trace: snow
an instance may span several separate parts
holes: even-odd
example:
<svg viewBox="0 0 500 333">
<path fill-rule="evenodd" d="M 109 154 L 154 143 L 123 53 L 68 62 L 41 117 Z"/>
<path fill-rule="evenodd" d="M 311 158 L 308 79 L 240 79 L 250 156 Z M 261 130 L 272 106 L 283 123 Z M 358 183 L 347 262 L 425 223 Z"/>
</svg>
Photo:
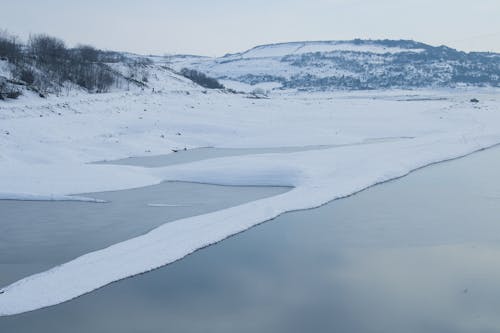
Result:
<svg viewBox="0 0 500 333">
<path fill-rule="evenodd" d="M 220 80 L 218 81 L 227 88 L 232 89 L 236 91 L 241 92 L 251 93 L 257 89 L 261 89 L 265 91 L 271 91 L 282 87 L 282 84 L 277 82 L 266 82 L 253 85 L 247 84 L 242 82 L 231 80 Z"/>
<path fill-rule="evenodd" d="M 0 77 L 2 77 L 2 76 L 10 79 L 12 75 L 11 74 L 11 66 L 8 61 L 0 59 Z"/>
<path fill-rule="evenodd" d="M 143 77 L 147 77 L 147 85 L 149 90 L 155 89 L 155 91 L 170 91 L 192 89 L 196 89 L 196 84 L 184 77 L 173 72 L 168 68 L 162 66 L 148 65 L 139 65 L 127 64 L 119 62 L 120 63 L 114 63 L 108 64 L 111 68 L 126 77 L 134 76 L 135 79 L 141 81 Z M 133 90 L 141 90 L 141 87 L 136 87 L 130 84 L 128 87 Z M 115 90 L 123 90 L 124 85 L 123 83 L 121 88 Z"/>
<path fill-rule="evenodd" d="M 17 199 L 42 198 L 65 199 L 68 195 L 138 187 L 169 181 L 187 181 L 226 185 L 293 186 L 289 192 L 227 209 L 166 224 L 146 234 L 85 255 L 45 272 L 30 276 L 0 290 L 0 315 L 12 315 L 64 302 L 116 281 L 157 268 L 180 259 L 193 252 L 289 211 L 316 207 L 335 199 L 350 195 L 378 183 L 403 176 L 414 170 L 436 162 L 459 157 L 500 143 L 500 104 L 498 90 L 379 91 L 375 92 L 273 94 L 270 99 L 251 99 L 246 96 L 194 90 L 186 91 L 116 93 L 94 96 L 74 96 L 40 100 L 22 100 L 0 106 L 0 190 L 2 198 Z M 295 152 L 266 153 L 209 159 L 191 163 L 152 168 L 89 163 L 133 156 L 166 154 L 175 148 L 214 147 L 242 148 L 315 146 L 336 145 L 332 147 Z M 478 106 L 468 102 L 473 96 L 481 100 Z M 152 208 L 169 204 L 151 203 Z"/>
<path fill-rule="evenodd" d="M 387 47 L 377 44 L 362 44 L 362 45 L 346 42 L 330 41 L 318 42 L 298 42 L 268 45 L 259 46 L 241 54 L 234 55 L 234 57 L 249 58 L 283 57 L 287 55 L 295 55 L 319 52 L 333 52 L 337 51 L 358 52 L 368 52 L 377 54 L 409 52 L 422 52 L 422 49 L 405 49 L 397 47 Z"/>
</svg>

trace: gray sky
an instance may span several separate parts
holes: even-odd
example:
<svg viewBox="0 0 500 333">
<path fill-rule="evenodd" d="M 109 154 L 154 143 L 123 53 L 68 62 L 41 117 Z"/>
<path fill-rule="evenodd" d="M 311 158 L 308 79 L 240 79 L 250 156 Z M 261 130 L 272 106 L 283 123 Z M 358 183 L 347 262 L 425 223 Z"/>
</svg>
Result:
<svg viewBox="0 0 500 333">
<path fill-rule="evenodd" d="M 247 1 L 225 0 L 91 0 L 72 1 L 68 0 L 0 0 L 0 27 L 25 39 L 31 33 L 46 33 L 62 38 L 70 45 L 78 43 L 91 44 L 100 48 L 135 52 L 145 54 L 186 53 L 208 55 L 222 55 L 229 52 L 241 51 L 260 44 L 278 42 L 304 40 L 335 40 L 361 38 L 413 39 L 435 45 L 445 44 L 463 50 L 500 51 L 500 0 L 257 0 Z"/>
</svg>

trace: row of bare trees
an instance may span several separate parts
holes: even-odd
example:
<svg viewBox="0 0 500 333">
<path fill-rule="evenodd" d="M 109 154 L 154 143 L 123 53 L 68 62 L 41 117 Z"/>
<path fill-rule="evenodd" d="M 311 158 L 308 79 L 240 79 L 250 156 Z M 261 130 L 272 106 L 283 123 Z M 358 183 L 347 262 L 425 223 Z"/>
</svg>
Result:
<svg viewBox="0 0 500 333">
<path fill-rule="evenodd" d="M 91 46 L 83 45 L 72 48 L 68 48 L 62 40 L 45 34 L 31 35 L 27 43 L 23 43 L 16 37 L 0 31 L 0 59 L 5 60 L 12 64 L 14 79 L 42 93 L 57 92 L 62 88 L 64 83 L 69 82 L 81 87 L 91 92 L 105 92 L 113 85 L 116 79 L 116 75 L 106 63 L 122 61 L 124 57 L 118 53 L 99 50 Z"/>
</svg>

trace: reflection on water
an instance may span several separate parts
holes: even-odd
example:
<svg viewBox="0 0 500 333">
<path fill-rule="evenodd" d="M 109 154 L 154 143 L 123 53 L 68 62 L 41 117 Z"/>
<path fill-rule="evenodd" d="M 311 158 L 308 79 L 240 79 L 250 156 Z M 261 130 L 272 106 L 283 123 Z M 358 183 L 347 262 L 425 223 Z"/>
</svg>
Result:
<svg viewBox="0 0 500 333">
<path fill-rule="evenodd" d="M 315 210 L 290 213 L 196 253 L 178 262 L 153 272 L 119 282 L 65 304 L 17 316 L 0 318 L 0 332 L 208 332 L 498 332 L 500 328 L 500 184 L 500 149 L 492 149 L 463 159 L 430 167 L 399 180 L 374 187 L 355 196 L 334 202 Z"/>
</svg>

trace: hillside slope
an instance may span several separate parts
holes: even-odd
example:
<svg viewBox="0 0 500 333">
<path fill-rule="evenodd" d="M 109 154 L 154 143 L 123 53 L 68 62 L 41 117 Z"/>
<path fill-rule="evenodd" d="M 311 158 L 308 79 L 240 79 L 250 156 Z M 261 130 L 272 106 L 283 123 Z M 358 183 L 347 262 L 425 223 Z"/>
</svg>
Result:
<svg viewBox="0 0 500 333">
<path fill-rule="evenodd" d="M 466 85 L 475 86 L 500 86 L 500 54 L 475 52 L 467 53 L 444 46 L 436 47 L 413 41 L 371 40 L 295 42 L 259 46 L 241 53 L 231 54 L 218 58 L 212 58 L 188 56 L 175 56 L 168 58 L 169 65 L 175 68 L 190 67 L 201 71 L 222 81 L 226 86 L 238 88 L 261 86 L 272 88 L 282 88 L 306 90 L 353 89 L 416 88 L 429 87 L 454 87 Z"/>
<path fill-rule="evenodd" d="M 16 74 L 19 70 L 18 66 L 5 60 L 0 60 L 0 92 L 2 97 L 8 97 L 9 93 L 17 95 L 30 96 L 65 95 L 70 95 L 90 93 L 99 93 L 108 92 L 153 90 L 156 91 L 184 91 L 202 88 L 189 79 L 162 65 L 151 62 L 143 62 L 127 57 L 124 61 L 101 64 L 106 72 L 110 74 L 113 78 L 112 84 L 103 91 L 97 90 L 86 89 L 69 81 L 59 82 L 50 78 L 50 76 L 44 76 L 43 89 L 36 85 L 28 83 L 18 78 Z"/>
</svg>

